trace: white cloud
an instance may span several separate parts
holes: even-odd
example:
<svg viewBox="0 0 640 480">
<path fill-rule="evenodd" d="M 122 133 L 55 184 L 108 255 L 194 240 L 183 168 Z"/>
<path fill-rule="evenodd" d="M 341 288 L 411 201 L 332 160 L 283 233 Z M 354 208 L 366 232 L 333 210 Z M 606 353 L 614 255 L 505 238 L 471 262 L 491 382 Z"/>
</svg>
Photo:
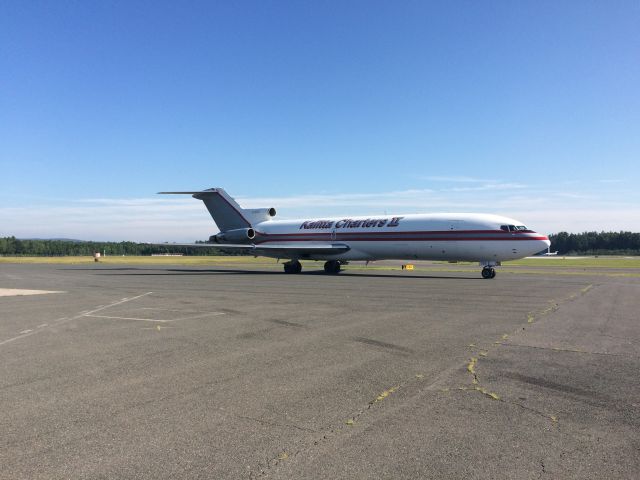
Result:
<svg viewBox="0 0 640 480">
<path fill-rule="evenodd" d="M 558 193 L 553 193 L 552 195 L 556 197 L 568 198 L 573 199 L 590 199 L 594 198 L 594 196 L 585 194 L 568 192 L 560 192 Z"/>
<path fill-rule="evenodd" d="M 484 179 L 472 177 L 464 176 L 422 176 L 421 179 L 438 182 L 457 183 L 487 183 L 498 182 L 501 180 L 495 179 Z"/>
<path fill-rule="evenodd" d="M 407 204 L 414 205 L 417 200 L 424 198 L 429 198 L 436 193 L 429 189 L 415 189 L 411 190 L 355 194 L 316 194 L 282 197 L 236 197 L 237 201 L 246 208 L 259 208 L 271 206 L 283 208 L 292 207 L 312 207 L 355 206 L 360 207 L 362 206 L 380 208 L 381 205 L 390 206 L 399 206 Z"/>
<path fill-rule="evenodd" d="M 536 230 L 547 233 L 556 233 L 562 231 L 576 232 L 591 231 L 640 231 L 640 208 L 622 208 L 613 210 L 605 208 L 594 209 L 590 208 L 568 208 L 550 209 L 542 211 L 515 211 L 510 215 L 516 218 L 526 220 L 527 226 Z"/>
<path fill-rule="evenodd" d="M 527 187 L 527 185 L 516 183 L 492 183 L 490 184 L 485 184 L 480 186 L 468 187 L 455 187 L 448 189 L 448 191 L 457 192 L 471 191 L 496 190 L 507 190 L 522 189 Z"/>
<path fill-rule="evenodd" d="M 147 204 L 136 199 L 115 199 L 111 201 L 92 202 L 81 201 L 51 206 L 40 205 L 27 207 L 8 207 L 0 208 L 0 236 L 14 235 L 20 238 L 73 238 L 87 240 L 112 240 L 159 241 L 176 236 L 189 241 L 206 238 L 217 229 L 200 203 L 193 200 L 189 204 L 179 201 L 174 204 L 170 202 L 160 203 L 153 201 Z"/>
<path fill-rule="evenodd" d="M 443 212 L 483 212 L 500 214 L 518 219 L 534 229 L 544 232 L 598 230 L 629 230 L 640 231 L 640 205 L 637 197 L 628 192 L 617 192 L 618 197 L 604 196 L 596 190 L 592 192 L 568 192 L 553 186 L 536 187 L 504 182 L 498 186 L 486 184 L 467 188 L 425 189 L 349 194 L 316 194 L 276 197 L 244 197 L 236 199 L 245 208 L 276 207 L 279 219 L 306 218 L 335 216 Z M 99 240 L 125 240 L 159 242 L 169 241 L 188 242 L 207 238 L 218 230 L 201 202 L 190 198 L 152 198 L 86 199 L 69 202 L 39 202 L 36 206 L 0 207 L 0 236 L 14 235 L 20 238 L 47 238 L 58 237 Z"/>
</svg>

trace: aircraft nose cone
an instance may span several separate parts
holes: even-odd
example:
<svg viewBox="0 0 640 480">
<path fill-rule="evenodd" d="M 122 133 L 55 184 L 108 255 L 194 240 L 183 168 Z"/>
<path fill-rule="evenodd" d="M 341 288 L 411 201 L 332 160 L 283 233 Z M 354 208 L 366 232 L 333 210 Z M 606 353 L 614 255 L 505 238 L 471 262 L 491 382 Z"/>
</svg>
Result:
<svg viewBox="0 0 640 480">
<path fill-rule="evenodd" d="M 545 235 L 544 240 L 540 240 L 541 248 L 542 249 L 547 249 L 550 247 L 551 243 L 549 239 Z"/>
</svg>

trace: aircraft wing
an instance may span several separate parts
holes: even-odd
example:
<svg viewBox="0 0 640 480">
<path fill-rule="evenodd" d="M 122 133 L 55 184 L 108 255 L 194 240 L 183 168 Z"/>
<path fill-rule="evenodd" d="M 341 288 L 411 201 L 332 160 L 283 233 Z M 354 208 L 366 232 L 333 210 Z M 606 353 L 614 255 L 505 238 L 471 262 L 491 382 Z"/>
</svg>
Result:
<svg viewBox="0 0 640 480">
<path fill-rule="evenodd" d="M 294 256 L 306 254 L 334 254 L 343 253 L 349 251 L 350 247 L 345 244 L 331 244 L 327 243 L 311 244 L 305 242 L 300 244 L 290 243 L 285 243 L 279 244 L 275 243 L 255 245 L 255 253 L 261 254 L 258 252 L 271 253 L 269 254 L 279 253 L 284 256 L 288 256 L 293 252 Z"/>
<path fill-rule="evenodd" d="M 222 250 L 229 250 L 236 251 L 251 255 L 271 254 L 271 255 L 279 253 L 286 257 L 292 253 L 294 257 L 305 254 L 334 254 L 343 253 L 351 249 L 348 245 L 336 243 L 332 244 L 326 243 L 310 244 L 306 243 L 290 243 L 250 244 L 233 244 L 199 243 L 192 244 L 182 243 L 154 243 L 149 245 L 167 247 L 215 248 Z"/>
<path fill-rule="evenodd" d="M 250 249 L 254 248 L 254 244 L 228 244 L 206 243 L 147 243 L 146 245 L 162 247 L 182 247 L 205 248 L 219 248 L 238 249 Z"/>
</svg>

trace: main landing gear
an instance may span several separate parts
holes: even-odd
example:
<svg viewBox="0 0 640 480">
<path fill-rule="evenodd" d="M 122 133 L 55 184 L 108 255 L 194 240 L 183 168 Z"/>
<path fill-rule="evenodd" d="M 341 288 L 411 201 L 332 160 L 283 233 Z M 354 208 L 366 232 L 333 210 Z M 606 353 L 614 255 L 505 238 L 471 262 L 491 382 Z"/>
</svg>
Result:
<svg viewBox="0 0 640 480">
<path fill-rule="evenodd" d="M 335 260 L 330 260 L 325 263 L 324 266 L 325 273 L 330 274 L 337 274 L 339 273 L 341 269 L 341 265 L 339 261 Z"/>
<path fill-rule="evenodd" d="M 490 266 L 484 266 L 482 270 L 482 277 L 485 279 L 491 279 L 495 277 L 496 273 L 494 268 Z"/>
<path fill-rule="evenodd" d="M 302 267 L 301 263 L 297 260 L 291 260 L 291 261 L 284 263 L 284 271 L 285 273 L 296 274 L 301 272 L 302 271 Z"/>
<path fill-rule="evenodd" d="M 284 272 L 290 274 L 296 274 L 301 273 L 302 267 L 301 263 L 297 260 L 292 260 L 284 263 Z M 324 265 L 324 269 L 325 273 L 330 274 L 338 274 L 341 270 L 341 262 L 336 260 L 329 260 Z"/>
</svg>

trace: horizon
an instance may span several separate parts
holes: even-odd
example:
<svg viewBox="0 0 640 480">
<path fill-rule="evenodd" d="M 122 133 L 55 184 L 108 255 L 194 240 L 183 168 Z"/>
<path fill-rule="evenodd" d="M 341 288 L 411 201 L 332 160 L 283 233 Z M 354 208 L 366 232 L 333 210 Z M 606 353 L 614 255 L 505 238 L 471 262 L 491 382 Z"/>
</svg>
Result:
<svg viewBox="0 0 640 480">
<path fill-rule="evenodd" d="M 35 210 L 20 209 L 15 212 L 22 217 L 49 215 L 54 211 L 58 213 L 57 224 L 73 219 L 64 227 L 65 231 L 78 231 L 79 235 L 56 235 L 48 237 L 20 236 L 9 233 L 0 236 L 12 236 L 22 239 L 43 239 L 66 238 L 83 241 L 110 242 L 130 241 L 143 243 L 205 240 L 211 235 L 219 231 L 202 202 L 186 194 L 185 197 L 125 199 L 96 199 L 80 200 L 54 210 Z M 528 222 L 522 215 L 508 215 L 498 211 L 488 212 L 470 208 L 466 211 L 419 211 L 419 206 L 412 205 L 416 198 L 434 195 L 433 190 L 340 195 L 312 195 L 266 198 L 234 197 L 243 208 L 259 208 L 276 207 L 277 214 L 274 220 L 308 220 L 326 218 L 375 215 L 398 215 L 428 213 L 490 213 L 514 218 L 531 228 L 544 234 L 598 232 L 640 231 L 632 228 L 616 227 L 621 224 L 621 218 L 612 217 L 609 210 L 584 209 L 584 217 L 579 219 L 581 224 L 594 226 L 579 231 L 566 229 L 544 230 L 537 228 L 537 223 Z M 79 234 L 93 224 L 98 232 L 108 230 L 111 226 L 126 222 L 129 230 L 138 232 L 139 238 L 128 238 L 116 236 L 98 237 L 87 237 Z M 550 220 L 547 210 L 541 209 L 538 218 L 548 224 L 566 225 L 565 213 L 557 213 Z M 456 205 L 471 207 L 478 196 L 477 190 L 469 190 L 466 199 L 461 199 Z M 379 205 L 379 197 L 386 198 L 394 208 L 372 208 L 372 204 Z M 524 209 L 530 201 L 525 194 L 518 199 L 519 208 Z M 510 196 L 499 200 L 500 204 L 512 204 L 517 200 Z M 535 205 L 551 202 L 539 198 Z M 640 216 L 640 212 L 629 212 L 629 217 Z M 293 215 L 292 213 L 305 211 L 316 213 Z M 83 230 L 74 230 L 74 224 L 78 225 Z M 351 211 L 343 210 L 346 206 L 352 206 Z M 182 230 L 178 236 L 175 232 L 176 228 Z M 535 217 L 532 212 L 524 213 L 531 217 Z M 610 229 L 596 226 L 611 225 Z M 34 220 L 33 224 L 40 225 L 40 221 Z M 322 211 L 332 212 L 323 216 Z M 163 234 L 174 238 L 162 238 Z M 499 201 L 492 197 L 492 202 Z M 585 201 L 584 197 L 576 200 Z"/>
</svg>

